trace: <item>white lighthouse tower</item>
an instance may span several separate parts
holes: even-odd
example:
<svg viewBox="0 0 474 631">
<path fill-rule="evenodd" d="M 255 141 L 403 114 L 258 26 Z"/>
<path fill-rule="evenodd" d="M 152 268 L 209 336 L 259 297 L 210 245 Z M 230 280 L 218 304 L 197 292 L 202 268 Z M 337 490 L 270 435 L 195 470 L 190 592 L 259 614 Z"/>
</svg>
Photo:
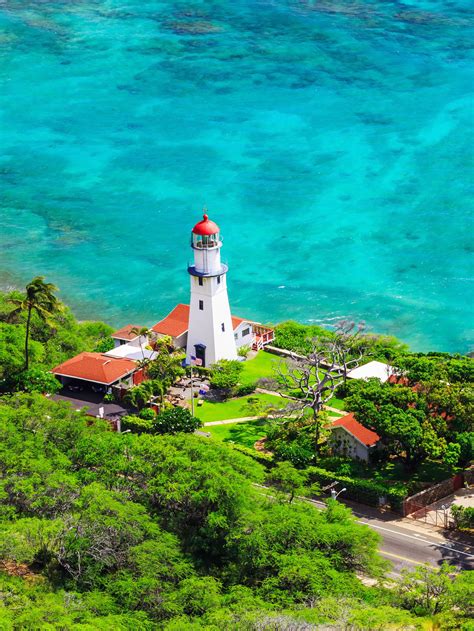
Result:
<svg viewBox="0 0 474 631">
<path fill-rule="evenodd" d="M 197 223 L 192 230 L 191 239 L 191 245 L 194 255 L 194 263 L 188 267 L 191 284 L 191 291 L 187 348 L 187 361 L 190 362 L 192 356 L 202 361 L 202 366 L 209 366 L 221 359 L 237 359 L 237 353 L 227 292 L 226 279 L 227 265 L 221 263 L 220 252 L 222 245 L 220 236 L 219 227 L 204 214 L 203 220 Z"/>
</svg>

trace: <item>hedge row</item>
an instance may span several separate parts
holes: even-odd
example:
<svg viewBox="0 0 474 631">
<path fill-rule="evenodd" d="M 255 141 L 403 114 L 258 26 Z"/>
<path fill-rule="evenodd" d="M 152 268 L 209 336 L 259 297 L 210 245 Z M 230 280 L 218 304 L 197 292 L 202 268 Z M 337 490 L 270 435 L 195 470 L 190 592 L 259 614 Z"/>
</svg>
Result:
<svg viewBox="0 0 474 631">
<path fill-rule="evenodd" d="M 273 459 L 272 455 L 262 453 L 252 448 L 247 447 L 243 445 L 235 444 L 230 445 L 233 449 L 250 457 L 266 467 L 273 466 Z"/>
<path fill-rule="evenodd" d="M 384 498 L 384 503 L 389 505 L 392 510 L 400 511 L 403 501 L 408 494 L 407 489 L 403 488 L 390 487 L 380 483 L 365 479 L 354 479 L 347 476 L 338 475 L 332 472 L 317 467 L 311 466 L 306 469 L 309 483 L 318 483 L 322 486 L 327 486 L 336 481 L 341 488 L 345 486 L 344 498 L 372 506 L 380 506 L 380 498 Z"/>
</svg>

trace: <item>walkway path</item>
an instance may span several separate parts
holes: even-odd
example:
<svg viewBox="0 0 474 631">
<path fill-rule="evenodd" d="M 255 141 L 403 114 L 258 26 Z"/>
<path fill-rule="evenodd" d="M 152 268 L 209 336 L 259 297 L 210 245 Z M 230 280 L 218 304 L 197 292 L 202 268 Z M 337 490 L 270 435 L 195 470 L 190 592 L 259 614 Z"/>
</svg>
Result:
<svg viewBox="0 0 474 631">
<path fill-rule="evenodd" d="M 258 416 L 249 416 L 245 417 L 240 417 L 238 418 L 221 420 L 203 423 L 204 427 L 208 426 L 223 425 L 237 423 L 241 423 L 260 419 L 258 418 L 262 418 Z"/>
</svg>

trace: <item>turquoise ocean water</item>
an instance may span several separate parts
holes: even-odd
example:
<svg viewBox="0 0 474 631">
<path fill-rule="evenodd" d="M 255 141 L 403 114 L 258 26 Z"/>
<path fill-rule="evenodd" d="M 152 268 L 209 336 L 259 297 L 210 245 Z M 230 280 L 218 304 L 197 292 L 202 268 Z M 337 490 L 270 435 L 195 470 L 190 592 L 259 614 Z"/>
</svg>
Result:
<svg viewBox="0 0 474 631">
<path fill-rule="evenodd" d="M 103 318 L 114 324 L 152 324 L 188 295 L 189 232 L 205 204 L 223 232 L 233 313 L 270 323 L 288 318 L 328 324 L 343 317 L 365 320 L 374 331 L 395 334 L 419 350 L 468 351 L 473 338 L 472 190 L 473 124 L 473 26 L 470 0 L 351 0 L 119 1 L 49 1 L 1 0 L 0 5 L 0 173 L 2 228 L 0 236 L 0 286 L 20 285 L 40 273 L 61 287 L 61 294 L 81 318 Z"/>
</svg>

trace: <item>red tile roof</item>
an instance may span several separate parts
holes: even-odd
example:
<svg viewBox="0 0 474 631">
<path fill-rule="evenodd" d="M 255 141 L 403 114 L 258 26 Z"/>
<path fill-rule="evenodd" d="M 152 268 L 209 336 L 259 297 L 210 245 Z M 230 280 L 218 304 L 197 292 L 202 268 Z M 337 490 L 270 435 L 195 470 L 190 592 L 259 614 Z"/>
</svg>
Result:
<svg viewBox="0 0 474 631">
<path fill-rule="evenodd" d="M 172 337 L 178 337 L 188 330 L 189 314 L 190 309 L 189 305 L 182 304 L 178 304 L 166 317 L 152 327 L 152 330 L 157 333 L 164 335 L 168 335 Z"/>
<path fill-rule="evenodd" d="M 108 385 L 113 383 L 132 372 L 136 369 L 136 364 L 132 360 L 112 358 L 99 353 L 84 352 L 53 368 L 52 372 L 57 375 L 71 377 Z"/>
<path fill-rule="evenodd" d="M 235 316 L 231 316 L 233 329 L 235 330 L 240 324 L 244 322 L 248 322 L 248 321 L 241 318 Z"/>
<path fill-rule="evenodd" d="M 190 309 L 189 305 L 182 304 L 178 304 L 165 318 L 153 326 L 152 330 L 157 333 L 164 335 L 168 335 L 172 337 L 178 337 L 188 330 L 189 316 Z M 232 316 L 232 323 L 234 331 L 242 322 L 253 322 L 238 317 Z"/>
<path fill-rule="evenodd" d="M 137 333 L 130 332 L 134 329 L 139 329 L 143 328 L 136 325 L 129 324 L 114 332 L 110 337 L 123 340 L 132 340 L 138 337 Z"/>
<path fill-rule="evenodd" d="M 360 442 L 369 447 L 375 445 L 380 440 L 380 436 L 375 432 L 365 427 L 355 419 L 354 415 L 351 413 L 343 417 L 332 423 L 332 427 L 342 427 Z"/>
</svg>

